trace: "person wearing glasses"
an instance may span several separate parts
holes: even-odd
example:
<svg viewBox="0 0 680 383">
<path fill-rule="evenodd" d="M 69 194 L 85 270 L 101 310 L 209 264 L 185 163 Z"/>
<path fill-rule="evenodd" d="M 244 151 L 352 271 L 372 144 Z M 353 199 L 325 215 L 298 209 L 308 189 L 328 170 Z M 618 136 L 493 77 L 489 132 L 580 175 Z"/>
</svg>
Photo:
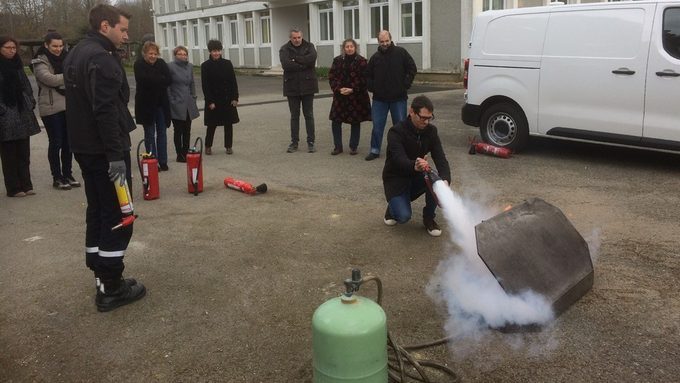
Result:
<svg viewBox="0 0 680 383">
<path fill-rule="evenodd" d="M 17 40 L 8 36 L 0 36 L 0 155 L 7 196 L 12 197 L 22 197 L 35 194 L 31 180 L 29 167 L 30 161 L 30 136 L 41 132 L 33 110 L 36 104 L 30 83 L 25 73 L 22 61 L 18 53 L 19 45 Z"/>
<path fill-rule="evenodd" d="M 441 229 L 435 221 L 435 213 L 437 206 L 437 202 L 425 182 L 423 173 L 430 168 L 427 155 L 431 155 L 439 175 L 446 183 L 450 185 L 451 175 L 449 164 L 446 157 L 436 127 L 431 123 L 434 119 L 434 107 L 431 100 L 422 94 L 414 98 L 409 109 L 407 118 L 388 130 L 386 158 L 382 176 L 385 195 L 388 204 L 384 217 L 384 223 L 389 226 L 408 222 L 412 214 L 411 203 L 425 193 L 425 206 L 423 210 L 423 223 L 429 235 L 436 237 L 441 236 Z"/>
</svg>

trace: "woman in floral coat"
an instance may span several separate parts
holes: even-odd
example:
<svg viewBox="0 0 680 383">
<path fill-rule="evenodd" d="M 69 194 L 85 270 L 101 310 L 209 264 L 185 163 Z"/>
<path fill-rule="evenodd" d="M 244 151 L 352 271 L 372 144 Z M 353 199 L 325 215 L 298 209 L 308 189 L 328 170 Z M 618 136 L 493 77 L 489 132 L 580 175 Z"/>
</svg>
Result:
<svg viewBox="0 0 680 383">
<path fill-rule="evenodd" d="M 357 43 L 352 39 L 348 39 L 343 42 L 343 53 L 339 56 L 335 57 L 329 72 L 329 83 L 334 95 L 329 117 L 332 122 L 332 128 L 334 148 L 331 154 L 336 155 L 343 152 L 342 135 L 342 123 L 348 123 L 351 127 L 349 146 L 351 155 L 357 154 L 360 134 L 360 122 L 371 120 L 371 106 L 364 73 L 367 65 L 367 60 L 357 53 Z"/>
</svg>

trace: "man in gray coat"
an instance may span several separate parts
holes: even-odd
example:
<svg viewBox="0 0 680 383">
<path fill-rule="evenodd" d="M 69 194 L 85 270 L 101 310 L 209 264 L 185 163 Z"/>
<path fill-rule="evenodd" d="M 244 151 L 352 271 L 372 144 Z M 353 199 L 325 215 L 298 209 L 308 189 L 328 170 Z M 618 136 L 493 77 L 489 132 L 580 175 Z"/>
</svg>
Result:
<svg viewBox="0 0 680 383">
<path fill-rule="evenodd" d="M 279 53 L 280 61 L 284 71 L 283 94 L 287 97 L 291 116 L 290 124 L 291 132 L 291 143 L 287 150 L 288 154 L 298 150 L 300 107 L 301 103 L 305 121 L 307 136 L 308 152 L 312 153 L 316 151 L 314 143 L 315 139 L 315 132 L 313 106 L 314 94 L 318 92 L 318 82 L 315 69 L 316 65 L 317 53 L 313 44 L 303 39 L 302 32 L 296 28 L 290 29 L 289 41 L 281 47 Z"/>
</svg>

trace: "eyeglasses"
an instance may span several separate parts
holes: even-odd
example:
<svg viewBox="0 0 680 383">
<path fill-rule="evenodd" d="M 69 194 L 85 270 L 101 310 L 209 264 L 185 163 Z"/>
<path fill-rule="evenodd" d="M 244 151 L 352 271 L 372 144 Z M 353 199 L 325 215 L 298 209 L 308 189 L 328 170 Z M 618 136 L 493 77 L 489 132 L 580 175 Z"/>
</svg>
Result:
<svg viewBox="0 0 680 383">
<path fill-rule="evenodd" d="M 2 48 L 10 50 L 17 50 L 17 47 L 15 46 L 2 46 Z"/>
<path fill-rule="evenodd" d="M 430 116 L 421 116 L 419 113 L 415 112 L 415 115 L 423 122 L 429 122 L 434 120 L 435 119 L 435 115 L 433 114 Z"/>
</svg>

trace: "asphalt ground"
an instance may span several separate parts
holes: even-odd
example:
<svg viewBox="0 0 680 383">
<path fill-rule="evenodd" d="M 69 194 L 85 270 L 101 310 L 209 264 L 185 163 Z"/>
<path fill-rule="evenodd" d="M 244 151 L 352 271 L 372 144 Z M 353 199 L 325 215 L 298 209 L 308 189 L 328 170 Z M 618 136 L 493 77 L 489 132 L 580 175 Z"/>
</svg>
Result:
<svg viewBox="0 0 680 383">
<path fill-rule="evenodd" d="M 138 176 L 133 182 L 135 212 L 139 215 L 126 257 L 126 275 L 144 282 L 149 292 L 143 300 L 107 313 L 97 313 L 94 303 L 94 284 L 83 258 L 85 197 L 82 188 L 65 191 L 53 190 L 46 157 L 48 137 L 43 133 L 32 137 L 32 177 L 37 196 L 0 199 L 0 382 L 154 381 L 159 382 L 311 382 L 311 317 L 317 306 L 343 292 L 342 282 L 355 267 L 382 279 L 389 328 L 400 343 L 419 343 L 445 336 L 449 320 L 446 303 L 427 293 L 439 284 L 437 269 L 459 249 L 449 238 L 453 228 L 439 216 L 444 233 L 439 239 L 428 236 L 419 219 L 423 201 L 415 201 L 413 221 L 391 228 L 381 223 L 385 205 L 380 176 L 384 158 L 366 163 L 371 124 L 363 123 L 358 156 L 331 156 L 332 142 L 328 113 L 331 99 L 322 91 L 315 104 L 318 153 L 285 153 L 289 140 L 288 107 L 280 93 L 280 78 L 239 77 L 241 122 L 234 129 L 234 155 L 228 156 L 215 144 L 213 156 L 204 156 L 205 190 L 198 197 L 187 193 L 185 165 L 173 162 L 160 176 L 161 199 L 144 202 Z M 599 247 L 592 249 L 595 271 L 594 288 L 541 332 L 512 334 L 486 330 L 443 347 L 417 352 L 418 356 L 446 363 L 466 382 L 675 382 L 680 374 L 680 223 L 680 159 L 679 155 L 533 138 L 531 149 L 507 159 L 468 154 L 468 139 L 478 131 L 459 122 L 463 90 L 428 85 L 414 88 L 412 95 L 424 93 L 434 100 L 436 120 L 453 172 L 453 188 L 494 212 L 537 196 L 559 207 L 584 237 L 598 232 Z M 223 179 L 229 176 L 270 187 L 266 195 L 250 196 L 224 188 Z M 192 138 L 206 133 L 200 119 L 193 123 Z M 366 285 L 359 293 L 374 298 L 376 288 Z M 141 126 L 131 134 L 135 143 L 143 137 Z M 223 142 L 219 129 L 214 142 Z"/>
</svg>

